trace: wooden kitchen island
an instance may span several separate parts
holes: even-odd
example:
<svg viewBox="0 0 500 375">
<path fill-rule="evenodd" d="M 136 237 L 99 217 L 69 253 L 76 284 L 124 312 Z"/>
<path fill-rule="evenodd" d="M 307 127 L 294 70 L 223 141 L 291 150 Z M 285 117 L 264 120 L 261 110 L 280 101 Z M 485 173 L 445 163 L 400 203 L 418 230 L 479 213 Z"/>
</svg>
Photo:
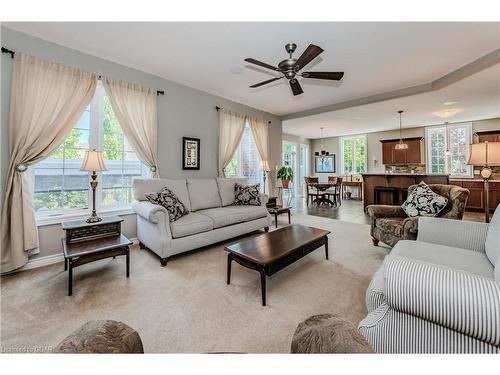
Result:
<svg viewBox="0 0 500 375">
<path fill-rule="evenodd" d="M 377 204 L 400 205 L 406 200 L 408 187 L 423 181 L 427 184 L 449 184 L 449 175 L 432 175 L 422 174 L 400 173 L 380 173 L 378 174 L 368 173 L 363 175 L 363 186 L 364 206 L 365 210 L 368 205 Z"/>
</svg>

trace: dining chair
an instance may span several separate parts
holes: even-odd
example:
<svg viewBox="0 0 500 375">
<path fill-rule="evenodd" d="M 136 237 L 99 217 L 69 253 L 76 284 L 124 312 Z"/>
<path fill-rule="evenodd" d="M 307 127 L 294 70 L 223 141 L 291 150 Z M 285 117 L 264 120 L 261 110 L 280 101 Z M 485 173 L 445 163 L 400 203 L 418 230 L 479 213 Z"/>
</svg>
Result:
<svg viewBox="0 0 500 375">
<path fill-rule="evenodd" d="M 335 202 L 339 202 L 339 205 L 343 204 L 342 203 L 342 188 L 343 178 L 341 177 L 337 177 L 335 187 L 334 186 L 335 192 Z M 338 197 L 338 201 L 337 199 Z"/>
<path fill-rule="evenodd" d="M 315 184 L 319 183 L 319 178 L 317 177 L 305 177 L 306 189 L 306 202 L 308 207 L 310 202 L 313 203 L 314 200 L 324 196 L 325 192 L 320 191 L 313 185 L 311 184 Z"/>
<path fill-rule="evenodd" d="M 336 186 L 338 179 L 338 177 L 334 176 L 328 176 L 328 184 L 332 184 L 333 186 L 327 190 L 325 192 L 332 201 L 332 197 L 335 204 L 335 206 L 337 205 L 336 200 Z"/>
</svg>

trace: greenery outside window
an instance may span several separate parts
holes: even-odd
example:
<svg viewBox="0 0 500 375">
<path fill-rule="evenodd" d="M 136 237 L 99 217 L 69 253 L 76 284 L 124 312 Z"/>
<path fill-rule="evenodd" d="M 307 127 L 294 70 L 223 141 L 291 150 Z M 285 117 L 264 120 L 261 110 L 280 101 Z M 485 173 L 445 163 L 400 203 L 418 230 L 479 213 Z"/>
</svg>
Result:
<svg viewBox="0 0 500 375">
<path fill-rule="evenodd" d="M 348 136 L 340 138 L 341 161 L 341 174 L 343 175 L 347 173 L 352 174 L 366 173 L 367 154 L 366 149 L 366 135 L 359 135 L 357 136 Z"/>
<path fill-rule="evenodd" d="M 132 188 L 132 182 L 134 178 L 150 176 L 149 170 L 138 158 L 125 137 L 102 86 L 98 85 L 96 92 L 92 101 L 86 109 L 68 137 L 62 145 L 52 153 L 50 157 L 34 165 L 29 171 L 33 181 L 33 201 L 36 214 L 38 218 L 71 215 L 87 214 L 91 197 L 91 191 L 89 185 L 89 174 L 79 170 L 85 151 L 92 147 L 103 151 L 103 155 L 108 171 L 99 172 L 96 202 L 97 210 L 104 210 L 125 209 L 129 208 L 133 199 Z"/>
</svg>

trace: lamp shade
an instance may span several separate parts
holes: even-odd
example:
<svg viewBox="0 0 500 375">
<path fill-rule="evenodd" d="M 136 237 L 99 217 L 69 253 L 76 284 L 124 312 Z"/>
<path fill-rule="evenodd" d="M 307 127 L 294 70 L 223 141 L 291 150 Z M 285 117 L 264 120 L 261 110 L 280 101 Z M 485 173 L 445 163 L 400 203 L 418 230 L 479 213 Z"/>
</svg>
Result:
<svg viewBox="0 0 500 375">
<path fill-rule="evenodd" d="M 85 151 L 85 155 L 82 164 L 80 168 L 81 171 L 106 171 L 107 169 L 104 163 L 101 151 L 97 151 L 95 149 L 91 150 Z"/>
<path fill-rule="evenodd" d="M 483 143 L 470 144 L 470 154 L 468 164 L 476 166 L 491 166 L 500 165 L 500 142 L 481 142 Z"/>
<path fill-rule="evenodd" d="M 268 161 L 264 161 L 266 160 L 260 162 L 260 166 L 263 171 L 268 172 L 270 171 L 270 169 Z"/>
</svg>

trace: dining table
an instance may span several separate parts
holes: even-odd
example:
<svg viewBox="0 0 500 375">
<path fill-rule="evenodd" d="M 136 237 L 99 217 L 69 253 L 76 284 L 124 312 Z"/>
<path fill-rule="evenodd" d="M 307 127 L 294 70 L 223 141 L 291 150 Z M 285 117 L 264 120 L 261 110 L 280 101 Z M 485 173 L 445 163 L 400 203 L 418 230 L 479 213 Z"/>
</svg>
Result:
<svg viewBox="0 0 500 375">
<path fill-rule="evenodd" d="M 333 188 L 335 190 L 338 185 L 337 183 L 326 183 L 320 182 L 318 183 L 311 183 L 309 184 L 310 186 L 315 188 L 320 192 L 325 192 L 328 190 Z M 333 206 L 337 206 L 335 198 L 333 202 L 330 198 L 330 194 L 325 193 L 319 196 L 315 199 L 314 199 L 313 203 L 320 204 L 328 204 Z M 332 195 L 334 195 L 333 192 Z"/>
</svg>

